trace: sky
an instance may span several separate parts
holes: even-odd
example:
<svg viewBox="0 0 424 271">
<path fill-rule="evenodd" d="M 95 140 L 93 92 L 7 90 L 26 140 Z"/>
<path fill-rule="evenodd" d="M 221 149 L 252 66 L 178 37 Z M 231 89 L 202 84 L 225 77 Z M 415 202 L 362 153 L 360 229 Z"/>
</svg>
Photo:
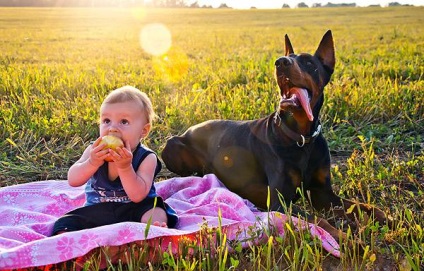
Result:
<svg viewBox="0 0 424 271">
<path fill-rule="evenodd" d="M 344 3 L 356 3 L 357 6 L 379 5 L 383 7 L 388 5 L 388 3 L 395 2 L 402 4 L 409 4 L 417 6 L 424 6 L 424 0 L 196 0 L 200 6 L 206 5 L 210 5 L 214 8 L 220 6 L 221 3 L 226 3 L 228 6 L 233 8 L 248 9 L 252 7 L 261 8 L 281 8 L 283 4 L 287 4 L 294 9 L 298 3 L 303 2 L 310 7 L 315 3 L 321 3 L 323 6 L 329 2 L 337 4 Z"/>
</svg>

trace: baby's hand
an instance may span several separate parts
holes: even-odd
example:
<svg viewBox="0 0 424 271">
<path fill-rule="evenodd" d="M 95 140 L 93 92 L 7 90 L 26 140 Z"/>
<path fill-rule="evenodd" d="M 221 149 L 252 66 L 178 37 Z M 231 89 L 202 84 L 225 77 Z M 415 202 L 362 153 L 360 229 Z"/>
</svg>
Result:
<svg viewBox="0 0 424 271">
<path fill-rule="evenodd" d="M 126 141 L 124 147 L 120 147 L 116 148 L 116 151 L 111 150 L 110 153 L 112 157 L 116 167 L 119 169 L 124 169 L 128 167 L 131 167 L 133 156 L 129 142 L 130 141 Z"/>
<path fill-rule="evenodd" d="M 104 160 L 108 155 L 108 150 L 106 149 L 105 151 L 104 149 L 106 145 L 105 143 L 100 143 L 102 139 L 103 138 L 98 138 L 93 144 L 90 151 L 90 155 L 89 160 L 90 164 L 91 164 L 96 167 L 100 167 L 104 162 Z"/>
</svg>

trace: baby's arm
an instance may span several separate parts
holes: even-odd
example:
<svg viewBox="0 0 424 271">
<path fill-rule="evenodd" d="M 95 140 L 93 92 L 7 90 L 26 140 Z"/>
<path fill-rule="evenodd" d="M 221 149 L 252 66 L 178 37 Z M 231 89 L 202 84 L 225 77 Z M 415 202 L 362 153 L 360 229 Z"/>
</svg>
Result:
<svg viewBox="0 0 424 271">
<path fill-rule="evenodd" d="M 145 158 L 136 171 L 135 172 L 130 162 L 129 164 L 126 163 L 121 163 L 121 161 L 115 161 L 120 179 L 124 189 L 131 201 L 135 202 L 139 202 L 146 198 L 149 192 L 154 179 L 154 175 L 156 168 L 157 162 L 157 158 L 155 154 L 151 153 Z M 130 153 L 127 152 L 129 156 Z"/>
<path fill-rule="evenodd" d="M 96 172 L 99 167 L 103 164 L 108 152 L 107 150 L 103 150 L 106 144 L 100 144 L 101 138 L 98 138 L 94 143 L 86 148 L 80 159 L 73 164 L 68 171 L 68 181 L 69 185 L 74 186 L 80 186 L 86 183 L 92 175 Z"/>
</svg>

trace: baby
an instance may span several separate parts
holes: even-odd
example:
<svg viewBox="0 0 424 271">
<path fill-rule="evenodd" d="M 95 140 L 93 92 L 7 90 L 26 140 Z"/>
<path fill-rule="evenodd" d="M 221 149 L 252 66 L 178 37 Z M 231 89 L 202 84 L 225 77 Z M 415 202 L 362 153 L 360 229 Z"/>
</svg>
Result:
<svg viewBox="0 0 424 271">
<path fill-rule="evenodd" d="M 152 122 L 155 115 L 151 101 L 145 93 L 131 86 L 125 86 L 112 91 L 104 100 L 100 109 L 100 137 L 91 145 L 87 147 L 78 161 L 69 168 L 68 175 L 68 181 L 71 186 L 80 186 L 85 184 L 86 200 L 84 206 L 67 213 L 55 222 L 52 235 L 70 231 L 74 231 L 127 221 L 147 223 L 151 221 L 153 225 L 164 227 L 174 227 L 178 220 L 176 212 L 157 195 L 154 184 L 154 180 L 162 166 L 156 154 L 140 143 L 149 133 L 152 127 Z M 104 135 L 112 135 L 121 139 L 124 143 L 124 147 L 118 147 L 114 150 L 106 147 L 102 140 Z"/>
</svg>

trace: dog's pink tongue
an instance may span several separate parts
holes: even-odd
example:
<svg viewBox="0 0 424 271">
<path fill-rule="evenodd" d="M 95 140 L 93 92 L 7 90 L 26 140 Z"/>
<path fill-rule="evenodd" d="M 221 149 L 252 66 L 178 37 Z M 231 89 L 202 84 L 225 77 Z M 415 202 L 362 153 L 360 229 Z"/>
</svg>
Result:
<svg viewBox="0 0 424 271">
<path fill-rule="evenodd" d="M 299 88 L 295 87 L 291 89 L 295 91 L 292 93 L 294 93 L 300 102 L 302 107 L 306 113 L 307 116 L 310 121 L 313 121 L 314 118 L 312 112 L 309 102 L 309 99 L 307 90 L 303 88 Z"/>
</svg>

